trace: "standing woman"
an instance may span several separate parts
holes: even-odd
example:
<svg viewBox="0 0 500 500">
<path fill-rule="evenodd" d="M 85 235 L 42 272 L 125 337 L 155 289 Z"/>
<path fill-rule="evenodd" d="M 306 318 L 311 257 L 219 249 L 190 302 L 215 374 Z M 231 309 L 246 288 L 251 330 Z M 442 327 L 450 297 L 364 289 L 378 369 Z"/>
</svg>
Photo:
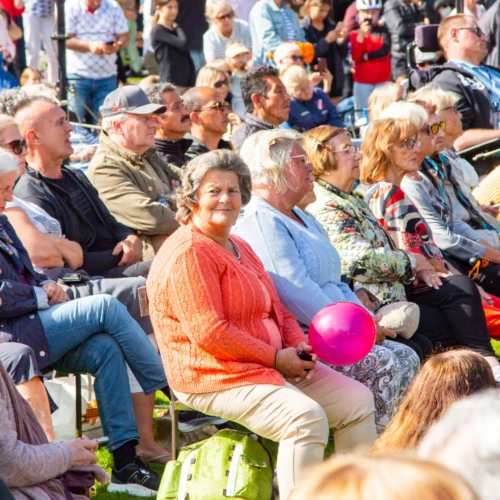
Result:
<svg viewBox="0 0 500 500">
<path fill-rule="evenodd" d="M 271 280 L 258 257 L 244 240 L 229 233 L 242 208 L 250 200 L 251 180 L 248 168 L 237 154 L 224 150 L 214 150 L 194 159 L 185 167 L 178 202 L 180 227 L 157 254 L 148 277 L 148 292 L 151 316 L 170 386 L 180 401 L 194 409 L 235 421 L 259 435 L 279 442 L 277 476 L 282 500 L 287 500 L 291 492 L 305 477 L 304 468 L 322 461 L 330 429 L 333 428 L 336 453 L 346 452 L 359 445 L 370 445 L 375 439 L 373 398 L 367 388 L 320 363 L 314 354 L 311 361 L 303 361 L 297 353 L 311 350 L 299 325 L 280 300 Z"/>
<path fill-rule="evenodd" d="M 194 64 L 189 52 L 189 42 L 183 30 L 175 21 L 179 12 L 178 0 L 155 0 L 156 10 L 159 15 L 159 20 L 152 30 L 151 34 L 151 38 L 156 60 L 158 64 L 161 82 L 168 82 L 177 86 L 177 90 L 182 94 L 187 88 L 194 87 L 196 76 Z"/>
<path fill-rule="evenodd" d="M 301 25 L 305 33 L 306 40 L 314 45 L 315 51 L 315 58 L 313 62 L 313 66 L 318 64 L 318 58 L 322 58 L 326 59 L 326 67 L 333 76 L 333 80 L 329 94 L 332 101 L 336 107 L 343 93 L 344 81 L 344 70 L 343 65 L 344 61 L 347 56 L 347 44 L 345 38 L 344 28 L 342 22 L 335 24 L 329 18 L 331 8 L 330 4 L 330 0 L 307 0 L 305 7 L 308 13 L 303 19 Z"/>
<path fill-rule="evenodd" d="M 248 23 L 240 19 L 236 19 L 233 8 L 229 2 L 222 0 L 208 0 L 206 8 L 206 16 L 212 25 L 209 29 L 203 36 L 203 47 L 205 59 L 208 64 L 216 59 L 225 59 L 225 47 L 229 42 L 236 41 L 240 42 L 244 45 L 251 51 L 252 46 L 252 42 Z"/>
</svg>

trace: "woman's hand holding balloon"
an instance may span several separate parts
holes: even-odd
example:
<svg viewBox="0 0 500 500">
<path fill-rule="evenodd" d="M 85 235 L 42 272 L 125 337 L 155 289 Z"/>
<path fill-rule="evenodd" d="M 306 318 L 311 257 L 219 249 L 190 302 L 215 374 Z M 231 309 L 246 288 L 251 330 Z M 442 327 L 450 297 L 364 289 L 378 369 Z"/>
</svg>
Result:
<svg viewBox="0 0 500 500">
<path fill-rule="evenodd" d="M 312 375 L 311 370 L 314 368 L 317 357 L 313 354 L 314 359 L 311 361 L 304 361 L 299 358 L 297 348 L 292 347 L 284 349 L 278 351 L 276 357 L 276 370 L 287 377 L 294 378 L 298 382 L 304 379 L 309 379 Z M 310 346 L 305 343 L 301 343 L 298 347 L 301 345 L 311 350 Z M 300 349 L 305 351 L 307 349 Z"/>
</svg>

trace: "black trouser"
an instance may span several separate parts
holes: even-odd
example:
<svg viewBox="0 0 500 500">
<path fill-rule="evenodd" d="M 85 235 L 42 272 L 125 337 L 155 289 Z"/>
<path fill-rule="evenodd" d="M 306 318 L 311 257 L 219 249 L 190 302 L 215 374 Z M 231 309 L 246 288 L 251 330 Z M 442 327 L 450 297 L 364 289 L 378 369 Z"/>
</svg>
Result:
<svg viewBox="0 0 500 500">
<path fill-rule="evenodd" d="M 437 290 L 432 289 L 421 293 L 413 293 L 413 286 L 406 286 L 407 299 L 418 304 L 420 308 L 420 322 L 416 333 L 424 335 L 431 340 L 434 346 L 441 345 L 442 347 L 461 346 L 466 347 L 485 356 L 494 356 L 479 293 L 473 281 L 462 275 L 454 275 L 442 280 L 444 284 Z"/>
<path fill-rule="evenodd" d="M 500 297 L 500 264 L 491 264 L 486 267 L 481 267 L 477 276 L 474 280 L 474 282 L 482 287 L 486 292 L 496 296 L 496 297 Z M 465 261 L 447 257 L 445 259 L 462 272 L 463 274 L 468 275 L 473 266 Z"/>
<path fill-rule="evenodd" d="M 425 336 L 416 332 L 410 339 L 399 336 L 394 339 L 389 339 L 389 340 L 401 343 L 414 350 L 417 354 L 422 362 L 427 358 L 432 355 L 433 349 L 433 345 L 431 341 Z"/>
</svg>

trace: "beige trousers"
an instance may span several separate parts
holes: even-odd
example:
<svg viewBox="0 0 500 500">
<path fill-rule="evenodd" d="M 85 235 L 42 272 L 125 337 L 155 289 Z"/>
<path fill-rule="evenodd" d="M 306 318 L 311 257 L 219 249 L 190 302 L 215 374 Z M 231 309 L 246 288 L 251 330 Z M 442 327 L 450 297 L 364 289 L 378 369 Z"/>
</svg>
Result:
<svg viewBox="0 0 500 500">
<path fill-rule="evenodd" d="M 328 442 L 329 428 L 333 429 L 336 453 L 348 451 L 359 445 L 370 445 L 377 439 L 374 418 L 374 402 L 372 394 L 364 385 L 341 374 L 318 362 L 311 380 L 295 383 L 285 382 L 284 386 L 265 384 L 250 385 L 218 392 L 198 394 L 187 394 L 174 391 L 180 401 L 186 405 L 207 414 L 222 417 L 241 424 L 260 436 L 279 442 L 277 471 L 281 500 L 286 500 L 301 480 L 304 468 L 319 463 L 323 460 L 325 446 Z"/>
</svg>

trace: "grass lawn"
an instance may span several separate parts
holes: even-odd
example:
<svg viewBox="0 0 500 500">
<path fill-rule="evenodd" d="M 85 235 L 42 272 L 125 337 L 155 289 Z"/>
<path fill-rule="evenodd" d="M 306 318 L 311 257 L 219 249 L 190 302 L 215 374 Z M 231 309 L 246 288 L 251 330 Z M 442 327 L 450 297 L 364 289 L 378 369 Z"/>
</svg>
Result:
<svg viewBox="0 0 500 500">
<path fill-rule="evenodd" d="M 96 484 L 96 493 L 93 498 L 97 500 L 134 500 L 138 498 L 123 494 L 117 494 L 107 493 L 106 486 Z M 101 446 L 97 453 L 99 460 L 98 464 L 111 474 L 111 469 L 113 465 L 113 459 L 111 454 L 107 450 L 106 446 Z M 168 404 L 168 401 L 162 393 L 157 393 L 156 404 L 163 405 Z M 270 441 L 266 441 L 266 443 L 274 457 L 276 457 L 277 449 L 277 445 Z M 500 358 L 500 341 L 492 340 L 492 345 L 498 358 Z M 165 466 L 153 464 L 151 468 L 161 475 Z M 330 456 L 333 451 L 333 446 L 330 442 L 326 450 L 326 456 Z"/>
</svg>

